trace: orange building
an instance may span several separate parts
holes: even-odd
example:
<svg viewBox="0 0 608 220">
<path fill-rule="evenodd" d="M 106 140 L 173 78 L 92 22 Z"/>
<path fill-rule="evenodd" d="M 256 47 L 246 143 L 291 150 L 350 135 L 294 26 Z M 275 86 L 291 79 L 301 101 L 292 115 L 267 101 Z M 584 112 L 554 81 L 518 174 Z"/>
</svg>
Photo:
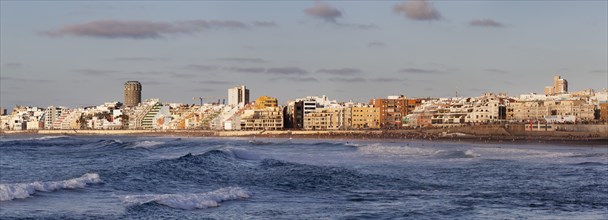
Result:
<svg viewBox="0 0 608 220">
<path fill-rule="evenodd" d="M 600 120 L 602 121 L 606 121 L 604 122 L 608 121 L 608 102 L 605 102 L 600 104 Z"/>
</svg>

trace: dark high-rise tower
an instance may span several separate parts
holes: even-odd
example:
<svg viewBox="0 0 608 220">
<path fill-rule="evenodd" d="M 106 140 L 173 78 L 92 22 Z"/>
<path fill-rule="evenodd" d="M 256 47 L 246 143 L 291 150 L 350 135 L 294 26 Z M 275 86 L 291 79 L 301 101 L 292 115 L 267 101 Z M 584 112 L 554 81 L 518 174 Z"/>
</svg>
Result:
<svg viewBox="0 0 608 220">
<path fill-rule="evenodd" d="M 137 106 L 140 102 L 141 104 L 141 92 L 142 88 L 141 84 L 137 81 L 127 81 L 124 85 L 124 106 L 126 107 L 130 107 Z"/>
</svg>

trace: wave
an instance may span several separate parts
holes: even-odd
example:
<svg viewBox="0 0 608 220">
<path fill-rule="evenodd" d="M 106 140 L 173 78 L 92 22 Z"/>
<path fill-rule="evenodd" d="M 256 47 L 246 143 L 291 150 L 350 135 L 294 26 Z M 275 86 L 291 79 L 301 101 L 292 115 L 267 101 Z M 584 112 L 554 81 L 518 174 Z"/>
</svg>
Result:
<svg viewBox="0 0 608 220">
<path fill-rule="evenodd" d="M 407 155 L 426 156 L 430 156 L 435 154 L 439 151 L 434 149 L 421 148 L 405 146 L 388 146 L 380 144 L 372 144 L 364 146 L 358 148 L 358 152 L 359 151 L 365 154 L 376 154 L 387 155 L 402 156 Z"/>
<path fill-rule="evenodd" d="M 153 148 L 158 145 L 164 144 L 164 142 L 158 141 L 139 141 L 141 142 L 136 142 L 130 147 L 128 148 L 144 148 L 149 149 Z"/>
<path fill-rule="evenodd" d="M 198 209 L 203 209 L 213 207 L 218 207 L 220 202 L 248 198 L 252 195 L 247 191 L 239 187 L 226 187 L 220 189 L 204 193 L 178 194 L 156 194 L 134 195 L 125 196 L 123 199 L 124 202 L 131 205 L 140 205 L 150 203 L 155 203 L 174 208 L 187 210 Z"/>
<path fill-rule="evenodd" d="M 42 141 L 56 139 L 64 138 L 68 138 L 70 136 L 60 135 L 56 135 L 54 136 L 47 136 L 37 137 L 19 138 L 4 138 L 0 139 L 0 142 L 13 142 L 32 141 Z"/>
<path fill-rule="evenodd" d="M 480 157 L 480 155 L 472 150 L 440 150 L 428 148 L 422 148 L 406 146 L 389 146 L 378 144 L 373 144 L 360 147 L 356 148 L 361 152 L 365 154 L 370 154 L 390 156 L 424 156 L 444 158 L 469 158 Z"/>
<path fill-rule="evenodd" d="M 494 154 L 494 153 L 501 154 L 509 154 L 513 156 L 517 156 L 519 158 L 549 158 L 570 157 L 574 157 L 580 155 L 572 152 L 556 152 L 541 150 L 528 149 L 510 148 L 504 148 L 500 147 L 498 148 L 474 148 L 474 150 Z"/>
<path fill-rule="evenodd" d="M 191 153 L 189 153 L 177 159 L 181 159 L 195 157 L 211 157 L 214 155 L 219 155 L 231 158 L 249 160 L 261 160 L 260 156 L 253 152 L 242 148 L 232 147 L 223 147 L 211 150 L 210 150 L 202 154 L 194 155 Z"/>
<path fill-rule="evenodd" d="M 577 163 L 572 165 L 579 166 L 604 166 L 608 165 L 608 164 L 603 163 L 599 162 L 580 162 L 582 163 Z"/>
<path fill-rule="evenodd" d="M 441 150 L 436 153 L 436 156 L 443 158 L 471 158 L 480 157 L 480 154 L 477 153 L 472 150 L 466 150 L 464 151 L 462 150 L 448 151 Z"/>
<path fill-rule="evenodd" d="M 58 136 L 46 136 L 35 138 L 30 139 L 33 140 L 46 140 L 55 139 L 61 138 L 65 138 L 69 137 L 64 135 L 60 135 Z"/>
<path fill-rule="evenodd" d="M 608 157 L 608 153 L 589 153 L 587 154 L 579 154 L 571 155 L 571 157 L 582 157 L 586 158 L 589 157 Z"/>
<path fill-rule="evenodd" d="M 62 189 L 68 189 L 83 188 L 90 184 L 100 183 L 101 179 L 97 173 L 87 173 L 80 177 L 61 181 L 56 181 L 40 182 L 38 181 L 30 183 L 0 184 L 0 201 L 7 201 L 15 199 L 21 199 L 26 198 L 33 194 L 37 191 L 48 192 L 54 191 Z"/>
</svg>

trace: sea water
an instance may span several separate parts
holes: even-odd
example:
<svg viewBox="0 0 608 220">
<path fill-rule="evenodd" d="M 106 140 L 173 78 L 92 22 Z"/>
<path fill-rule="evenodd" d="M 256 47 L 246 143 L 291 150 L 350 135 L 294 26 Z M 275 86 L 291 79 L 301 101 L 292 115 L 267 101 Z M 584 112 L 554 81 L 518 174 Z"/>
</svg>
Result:
<svg viewBox="0 0 608 220">
<path fill-rule="evenodd" d="M 204 218 L 227 219 L 309 219 L 328 218 L 349 219 L 353 218 L 384 219 L 400 218 L 421 219 L 510 219 L 517 218 L 570 219 L 605 219 L 608 215 L 608 149 L 606 145 L 531 144 L 521 143 L 497 144 L 481 144 L 458 142 L 404 141 L 361 141 L 298 139 L 202 138 L 100 136 L 2 136 L 0 142 L 0 218 L 69 219 L 199 219 Z"/>
</svg>

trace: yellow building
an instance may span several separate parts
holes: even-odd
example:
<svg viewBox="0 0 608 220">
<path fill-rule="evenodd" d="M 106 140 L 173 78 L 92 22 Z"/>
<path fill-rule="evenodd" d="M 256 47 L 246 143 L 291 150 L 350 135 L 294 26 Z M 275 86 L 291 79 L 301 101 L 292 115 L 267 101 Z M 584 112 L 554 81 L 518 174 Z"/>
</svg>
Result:
<svg viewBox="0 0 608 220">
<path fill-rule="evenodd" d="M 351 116 L 350 117 L 351 120 L 348 127 L 352 129 L 363 129 L 367 128 L 372 129 L 376 129 L 380 128 L 380 113 L 379 108 L 375 107 L 351 107 L 346 109 L 349 111 Z"/>
<path fill-rule="evenodd" d="M 261 96 L 255 101 L 255 105 L 254 108 L 257 109 L 263 109 L 268 107 L 272 107 L 273 108 L 278 106 L 278 100 L 275 98 L 267 96 Z"/>
</svg>

